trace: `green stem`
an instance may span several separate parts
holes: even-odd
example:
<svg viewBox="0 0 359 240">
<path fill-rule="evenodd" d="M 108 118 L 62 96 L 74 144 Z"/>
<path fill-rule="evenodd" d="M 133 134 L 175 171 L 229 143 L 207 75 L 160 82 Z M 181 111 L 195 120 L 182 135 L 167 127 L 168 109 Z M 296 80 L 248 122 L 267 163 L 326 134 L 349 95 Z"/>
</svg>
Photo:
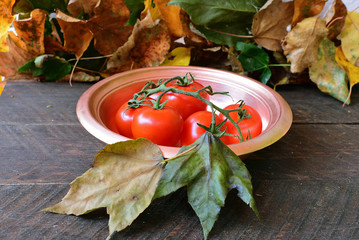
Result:
<svg viewBox="0 0 359 240">
<path fill-rule="evenodd" d="M 282 67 L 291 66 L 291 64 L 269 64 L 266 66 L 271 67 Z"/>
</svg>

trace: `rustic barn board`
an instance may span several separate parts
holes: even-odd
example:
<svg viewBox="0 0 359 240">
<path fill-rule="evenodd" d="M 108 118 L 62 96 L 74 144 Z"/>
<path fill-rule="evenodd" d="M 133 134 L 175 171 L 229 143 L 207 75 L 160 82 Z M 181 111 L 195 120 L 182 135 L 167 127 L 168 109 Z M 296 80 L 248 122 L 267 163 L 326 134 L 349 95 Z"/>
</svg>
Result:
<svg viewBox="0 0 359 240">
<path fill-rule="evenodd" d="M 246 164 L 253 177 L 254 191 L 261 218 L 259 221 L 253 212 L 237 198 L 235 191 L 230 192 L 216 224 L 210 235 L 210 239 L 355 239 L 359 239 L 359 204 L 357 200 L 359 196 L 359 151 L 358 147 L 359 119 L 359 96 L 358 87 L 354 88 L 351 105 L 343 108 L 340 102 L 322 93 L 314 86 L 280 86 L 277 91 L 288 101 L 293 111 L 294 123 L 288 133 L 280 140 L 269 147 L 243 157 Z M 70 182 L 89 168 L 95 154 L 106 145 L 93 137 L 81 126 L 76 117 L 75 109 L 78 98 L 92 85 L 76 83 L 71 87 L 66 83 L 8 82 L 0 98 L 0 223 L 0 239 L 106 239 L 108 232 L 108 217 L 103 209 L 82 217 L 69 216 L 39 212 L 44 208 L 57 203 L 68 192 Z M 185 188 L 168 196 L 157 200 L 129 227 L 119 233 L 115 234 L 114 239 L 202 239 L 202 231 L 198 220 L 188 203 Z"/>
</svg>

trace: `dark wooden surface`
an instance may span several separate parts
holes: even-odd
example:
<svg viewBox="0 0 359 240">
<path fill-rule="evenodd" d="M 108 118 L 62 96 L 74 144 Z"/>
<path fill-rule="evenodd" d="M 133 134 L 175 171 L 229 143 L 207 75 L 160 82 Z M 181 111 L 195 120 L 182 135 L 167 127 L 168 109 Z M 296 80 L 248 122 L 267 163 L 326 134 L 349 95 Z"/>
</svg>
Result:
<svg viewBox="0 0 359 240">
<path fill-rule="evenodd" d="M 261 216 L 261 220 L 237 197 L 235 191 L 230 193 L 209 238 L 216 239 L 359 239 L 359 89 L 355 87 L 352 99 L 352 105 L 342 108 L 341 103 L 322 93 L 313 86 L 288 86 L 279 88 L 278 92 L 287 100 L 293 110 L 294 122 L 289 132 L 280 140 L 271 146 L 247 156 L 245 162 L 253 178 L 255 198 Z M 0 239 L 105 239 L 108 234 L 108 217 L 104 211 L 100 210 L 82 217 L 53 214 L 40 212 L 43 208 L 51 206 L 61 200 L 68 190 L 70 182 L 89 168 L 95 154 L 106 145 L 91 136 L 79 123 L 76 117 L 75 109 L 78 98 L 91 85 L 87 84 L 75 84 L 71 87 L 65 83 L 8 82 L 0 100 Z M 200 224 L 195 214 L 187 202 L 186 192 L 182 189 L 169 196 L 157 200 L 129 227 L 119 233 L 115 234 L 114 239 L 203 239 Z"/>
</svg>

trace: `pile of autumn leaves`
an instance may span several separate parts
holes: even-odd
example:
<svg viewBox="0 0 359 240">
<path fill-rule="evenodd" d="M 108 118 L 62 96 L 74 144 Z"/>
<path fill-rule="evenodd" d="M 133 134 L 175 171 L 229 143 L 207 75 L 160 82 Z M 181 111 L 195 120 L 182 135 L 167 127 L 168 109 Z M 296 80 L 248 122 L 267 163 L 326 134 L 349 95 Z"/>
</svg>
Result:
<svg viewBox="0 0 359 240">
<path fill-rule="evenodd" d="M 218 40 L 217 35 L 233 37 L 236 33 L 227 34 L 223 26 L 237 26 L 238 22 L 235 12 L 244 14 L 249 5 L 255 6 L 252 15 L 253 19 L 250 30 L 251 36 L 239 36 L 237 40 L 254 43 L 271 56 L 271 61 L 292 64 L 286 69 L 274 70 L 283 73 L 272 77 L 270 82 L 274 85 L 289 83 L 296 75 L 309 73 L 310 79 L 317 84 L 320 90 L 329 94 L 341 101 L 349 103 L 351 89 L 359 80 L 359 12 L 348 12 L 341 0 L 296 0 L 290 1 L 274 0 L 253 2 L 238 0 L 237 6 L 231 5 L 225 0 L 203 2 L 198 0 L 144 0 L 109 0 L 105 1 L 95 0 L 55 0 L 44 10 L 38 0 L 11 0 L 0 3 L 0 15 L 3 20 L 0 26 L 0 75 L 10 79 L 23 79 L 29 77 L 28 72 L 48 80 L 63 79 L 77 81 L 95 81 L 116 73 L 138 68 L 162 65 L 193 65 L 194 51 L 212 49 L 228 54 L 233 71 L 242 72 L 241 61 L 232 57 L 242 53 L 233 47 L 232 42 Z M 88 67 L 87 61 L 95 62 L 96 68 Z M 225 13 L 226 19 L 220 15 L 220 10 Z M 16 34 L 8 29 L 13 25 Z M 253 61 L 263 61 L 253 56 Z M 56 4 L 63 6 L 55 10 Z M 218 29 L 211 28 L 219 25 Z M 222 23 L 221 18 L 227 21 Z"/>
</svg>

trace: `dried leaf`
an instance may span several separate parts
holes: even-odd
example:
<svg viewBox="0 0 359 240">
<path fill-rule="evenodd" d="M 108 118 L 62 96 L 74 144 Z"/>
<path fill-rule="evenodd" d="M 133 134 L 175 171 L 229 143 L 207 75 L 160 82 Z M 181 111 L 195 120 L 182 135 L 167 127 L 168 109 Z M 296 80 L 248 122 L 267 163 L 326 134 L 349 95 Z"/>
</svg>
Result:
<svg viewBox="0 0 359 240">
<path fill-rule="evenodd" d="M 116 68 L 111 70 L 116 72 L 128 70 L 136 68 L 155 66 L 160 65 L 165 59 L 170 47 L 171 39 L 165 24 L 162 22 L 155 24 L 149 14 L 145 19 L 138 21 L 134 27 L 133 32 L 128 41 L 128 42 L 118 49 L 114 55 L 108 60 L 107 68 Z"/>
<path fill-rule="evenodd" d="M 161 14 L 162 18 L 167 26 L 170 33 L 170 34 L 175 36 L 176 37 L 180 37 L 184 36 L 184 30 L 182 24 L 183 26 L 180 16 L 181 7 L 172 5 L 168 5 L 166 4 L 172 0 L 154 0 L 155 5 L 159 10 Z"/>
<path fill-rule="evenodd" d="M 64 35 L 64 46 L 67 51 L 74 53 L 77 59 L 79 59 L 87 49 L 93 38 L 93 35 L 91 31 L 88 27 L 85 21 L 72 17 L 60 11 L 57 11 L 56 16 Z"/>
<path fill-rule="evenodd" d="M 6 84 L 6 81 L 1 81 L 0 79 L 0 97 Z"/>
<path fill-rule="evenodd" d="M 173 49 L 167 56 L 165 60 L 161 65 L 164 66 L 187 66 L 190 64 L 191 56 L 191 48 L 180 47 L 176 47 L 178 48 Z"/>
<path fill-rule="evenodd" d="M 95 41 L 95 47 L 97 51 L 103 55 L 108 55 L 113 53 L 127 41 L 133 29 L 133 26 L 125 26 L 128 21 L 130 16 L 130 12 L 123 0 L 109 0 L 105 1 L 101 1 L 100 5 L 94 9 L 94 17 L 90 18 L 87 24 L 93 33 Z"/>
<path fill-rule="evenodd" d="M 325 4 L 328 0 L 294 0 L 294 15 L 292 21 L 292 26 L 293 26 L 302 21 L 303 19 L 315 16 L 321 13 Z"/>
<path fill-rule="evenodd" d="M 347 16 L 347 9 L 344 3 L 340 0 L 334 0 L 330 1 L 327 1 L 327 2 L 322 11 L 320 15 L 325 21 L 327 25 L 329 32 L 327 38 L 333 41 L 337 41 L 337 37 L 340 33 L 341 32 L 344 25 L 345 19 L 346 14 Z"/>
<path fill-rule="evenodd" d="M 10 32 L 7 40 L 7 44 L 9 47 L 9 52 L 0 52 L 0 75 L 8 78 L 16 75 L 18 68 L 22 66 L 26 63 L 36 57 L 31 53 L 27 52 L 25 45 L 14 33 Z"/>
<path fill-rule="evenodd" d="M 318 87 L 322 92 L 326 93 L 343 102 L 345 102 L 349 94 L 348 85 L 345 72 L 336 61 L 335 58 L 336 49 L 334 43 L 326 38 L 325 37 L 319 46 L 317 58 L 315 62 L 309 67 L 309 72 L 311 80 L 316 83 Z"/>
<path fill-rule="evenodd" d="M 82 215 L 100 208 L 107 208 L 107 212 L 110 216 L 109 225 L 110 235 L 116 231 L 120 231 L 132 223 L 134 219 L 150 205 L 163 169 L 159 163 L 164 159 L 158 146 L 145 139 L 137 139 L 108 145 L 96 155 L 94 162 L 94 167 L 90 169 L 71 183 L 71 188 L 61 202 L 52 207 L 47 208 L 42 211 L 66 214 Z"/>
<path fill-rule="evenodd" d="M 68 4 L 67 9 L 72 15 L 76 17 L 80 15 L 81 13 L 85 13 L 91 16 L 95 7 L 99 4 L 100 0 L 69 0 Z"/>
<path fill-rule="evenodd" d="M 17 34 L 24 43 L 26 44 L 26 48 L 29 53 L 36 55 L 40 55 L 45 53 L 44 40 L 45 21 L 47 14 L 45 10 L 36 9 L 31 12 L 31 17 L 27 19 L 17 20 L 19 21 L 14 21 L 14 26 Z"/>
<path fill-rule="evenodd" d="M 280 0 L 270 0 L 261 8 L 259 12 L 254 15 L 252 27 L 252 32 L 256 43 L 272 51 L 282 51 L 281 42 L 287 34 L 287 26 L 290 25 L 294 10 L 293 2 L 283 2 Z"/>
<path fill-rule="evenodd" d="M 318 17 L 311 17 L 305 19 L 296 25 L 288 34 L 285 38 L 283 43 L 284 47 L 284 53 L 287 57 L 287 58 L 291 63 L 291 72 L 301 72 L 312 64 L 316 60 L 317 56 L 317 50 L 322 39 L 327 35 L 328 31 L 324 21 Z"/>
<path fill-rule="evenodd" d="M 8 1 L 2 1 L 0 4 L 0 52 L 7 52 L 9 51 L 9 47 L 7 44 L 8 31 L 12 24 L 15 18 L 16 17 L 12 15 L 12 9 L 15 2 L 15 0 L 12 0 Z"/>
<path fill-rule="evenodd" d="M 62 81 L 69 82 L 71 80 L 73 82 L 93 82 L 98 81 L 100 80 L 100 76 L 96 76 L 88 74 L 89 73 L 81 72 L 77 72 L 73 73 L 72 77 L 70 80 L 71 75 L 70 74 L 59 80 Z"/>
<path fill-rule="evenodd" d="M 348 76 L 349 80 L 350 87 L 350 91 L 348 97 L 348 101 L 350 100 L 351 92 L 352 91 L 352 87 L 358 83 L 359 83 L 359 67 L 356 66 L 351 63 L 347 60 L 341 47 L 339 47 L 341 46 L 337 47 L 335 57 L 336 60 L 339 64 L 346 72 Z"/>
<path fill-rule="evenodd" d="M 352 64 L 358 67 L 359 67 L 359 13 L 357 12 L 349 12 L 345 19 L 345 24 L 340 35 L 341 41 L 341 47 L 344 54 L 347 60 Z"/>
</svg>

